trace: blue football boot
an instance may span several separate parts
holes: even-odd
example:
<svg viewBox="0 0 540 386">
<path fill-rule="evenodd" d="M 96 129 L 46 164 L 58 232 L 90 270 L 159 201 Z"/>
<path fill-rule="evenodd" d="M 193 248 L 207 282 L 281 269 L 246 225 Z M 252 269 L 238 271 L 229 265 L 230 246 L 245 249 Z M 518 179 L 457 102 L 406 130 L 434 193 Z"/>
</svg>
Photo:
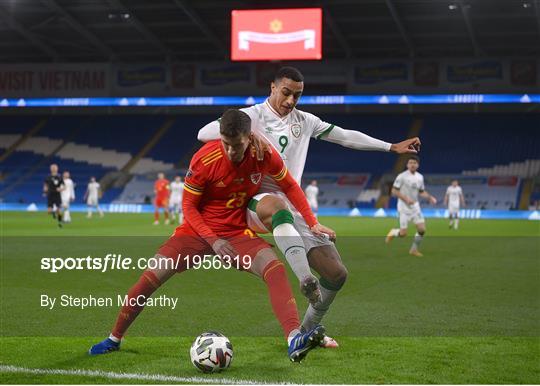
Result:
<svg viewBox="0 0 540 386">
<path fill-rule="evenodd" d="M 322 325 L 318 325 L 311 330 L 307 332 L 303 333 L 298 333 L 292 340 L 289 345 L 288 352 L 289 357 L 291 361 L 295 362 L 299 362 L 304 359 L 309 351 L 319 346 L 324 338 L 325 334 L 325 329 Z"/>
</svg>

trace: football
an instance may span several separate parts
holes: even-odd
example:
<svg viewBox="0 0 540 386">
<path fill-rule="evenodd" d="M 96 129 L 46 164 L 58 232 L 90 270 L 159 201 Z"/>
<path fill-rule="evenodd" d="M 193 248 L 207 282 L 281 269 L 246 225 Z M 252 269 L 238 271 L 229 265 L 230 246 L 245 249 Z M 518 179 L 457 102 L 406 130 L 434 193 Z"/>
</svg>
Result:
<svg viewBox="0 0 540 386">
<path fill-rule="evenodd" d="M 220 333 L 215 331 L 201 333 L 195 340 L 190 349 L 190 353 L 191 361 L 196 368 L 205 373 L 209 373 L 223 371 L 229 367 L 233 358 L 233 348 L 231 343 L 227 337 Z"/>
</svg>

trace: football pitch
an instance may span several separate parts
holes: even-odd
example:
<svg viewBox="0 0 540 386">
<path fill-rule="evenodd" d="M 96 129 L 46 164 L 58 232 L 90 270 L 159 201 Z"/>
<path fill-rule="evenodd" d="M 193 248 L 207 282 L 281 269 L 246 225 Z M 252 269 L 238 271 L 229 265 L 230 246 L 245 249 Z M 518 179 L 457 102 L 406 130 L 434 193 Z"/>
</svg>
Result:
<svg viewBox="0 0 540 386">
<path fill-rule="evenodd" d="M 540 383 L 540 222 L 511 220 L 462 220 L 458 231 L 449 230 L 447 219 L 427 219 L 427 233 L 421 248 L 424 258 L 407 255 L 412 236 L 385 244 L 384 237 L 389 229 L 397 225 L 396 219 L 322 217 L 320 222 L 336 229 L 338 236 L 337 246 L 349 271 L 348 279 L 323 322 L 329 334 L 339 342 L 339 349 L 315 349 L 301 364 L 291 363 L 286 356 L 286 345 L 278 323 L 271 310 L 265 285 L 253 275 L 233 270 L 192 270 L 172 278 L 155 293 L 154 297 L 162 295 L 179 299 L 176 307 L 147 307 L 132 326 L 119 352 L 95 357 L 87 355 L 88 348 L 108 335 L 118 311 L 118 306 L 88 307 L 45 307 L 40 301 L 42 296 L 57 297 L 66 294 L 76 297 L 115 297 L 125 294 L 141 273 L 138 269 L 111 270 L 106 272 L 85 269 L 54 272 L 42 268 L 42 258 L 101 256 L 111 253 L 137 258 L 150 257 L 172 232 L 173 226 L 152 226 L 152 214 L 108 214 L 103 218 L 86 219 L 83 213 L 72 213 L 73 223 L 58 229 L 52 219 L 43 213 L 1 212 L 0 366 L 1 383 L 91 384 L 102 383 L 329 383 L 333 384 L 440 383 L 459 384 Z M 189 348 L 196 335 L 208 330 L 217 330 L 229 337 L 235 350 L 231 368 L 220 374 L 201 374 L 189 361 Z M 288 271 L 302 318 L 307 303 L 299 293 L 296 278 Z"/>
</svg>

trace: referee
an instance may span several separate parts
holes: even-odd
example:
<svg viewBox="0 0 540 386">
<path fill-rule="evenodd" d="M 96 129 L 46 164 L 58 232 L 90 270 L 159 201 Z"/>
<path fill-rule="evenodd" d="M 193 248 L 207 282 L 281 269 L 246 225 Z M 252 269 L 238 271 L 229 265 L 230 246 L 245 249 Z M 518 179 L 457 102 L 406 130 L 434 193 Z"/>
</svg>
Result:
<svg viewBox="0 0 540 386">
<path fill-rule="evenodd" d="M 62 177 L 58 173 L 58 164 L 50 164 L 50 170 L 51 174 L 45 179 L 43 187 L 43 191 L 47 198 L 47 210 L 48 214 L 52 214 L 53 218 L 58 219 L 58 226 L 62 227 L 61 197 L 61 191 L 65 189 L 65 186 Z"/>
</svg>

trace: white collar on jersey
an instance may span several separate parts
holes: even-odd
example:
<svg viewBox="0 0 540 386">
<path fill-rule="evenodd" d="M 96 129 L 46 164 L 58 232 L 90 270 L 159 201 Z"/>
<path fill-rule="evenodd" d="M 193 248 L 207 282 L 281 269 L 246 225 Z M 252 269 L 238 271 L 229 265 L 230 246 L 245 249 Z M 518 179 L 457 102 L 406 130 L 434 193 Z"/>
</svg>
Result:
<svg viewBox="0 0 540 386">
<path fill-rule="evenodd" d="M 275 116 L 281 120 L 284 120 L 288 118 L 296 108 L 293 108 L 286 116 L 282 116 L 273 108 L 269 102 L 269 98 L 267 98 L 264 103 L 269 110 L 274 114 L 277 115 Z"/>
</svg>

